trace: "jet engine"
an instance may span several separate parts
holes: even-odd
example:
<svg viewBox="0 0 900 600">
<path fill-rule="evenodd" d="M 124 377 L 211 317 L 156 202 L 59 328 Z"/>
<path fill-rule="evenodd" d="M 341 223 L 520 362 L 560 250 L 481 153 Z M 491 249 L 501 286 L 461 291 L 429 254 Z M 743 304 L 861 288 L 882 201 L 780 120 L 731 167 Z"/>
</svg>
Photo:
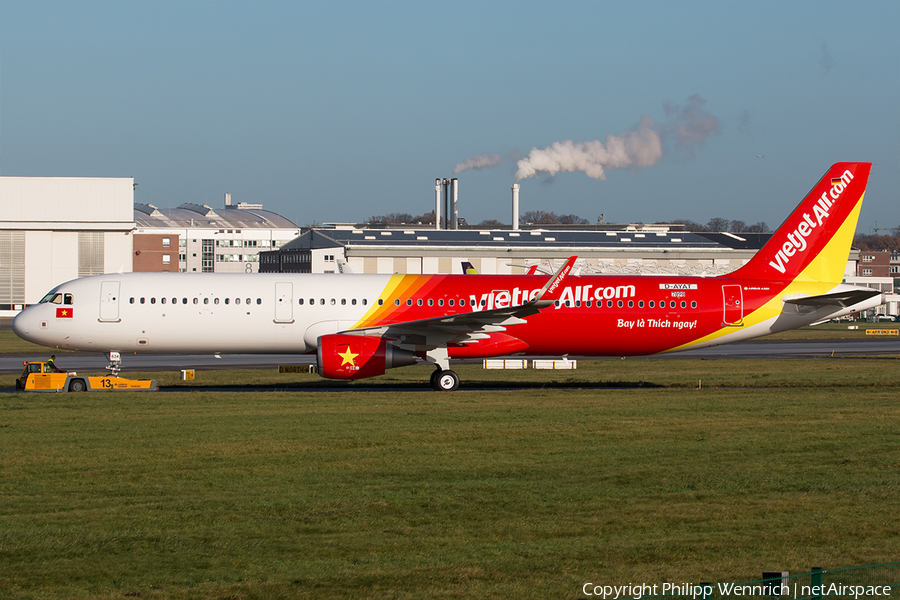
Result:
<svg viewBox="0 0 900 600">
<path fill-rule="evenodd" d="M 333 379 L 358 379 L 382 375 L 387 369 L 410 365 L 416 363 L 416 354 L 411 351 L 398 348 L 385 338 L 370 336 L 342 334 L 330 334 L 318 338 L 317 353 L 318 372 L 323 377 Z"/>
</svg>

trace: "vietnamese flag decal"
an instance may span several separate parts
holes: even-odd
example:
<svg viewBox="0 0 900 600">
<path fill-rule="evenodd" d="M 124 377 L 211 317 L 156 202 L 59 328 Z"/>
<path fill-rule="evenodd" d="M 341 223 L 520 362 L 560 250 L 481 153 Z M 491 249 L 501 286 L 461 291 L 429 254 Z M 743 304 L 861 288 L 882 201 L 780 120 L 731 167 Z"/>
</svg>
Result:
<svg viewBox="0 0 900 600">
<path fill-rule="evenodd" d="M 73 308 L 56 308 L 56 318 L 73 318 Z"/>
</svg>

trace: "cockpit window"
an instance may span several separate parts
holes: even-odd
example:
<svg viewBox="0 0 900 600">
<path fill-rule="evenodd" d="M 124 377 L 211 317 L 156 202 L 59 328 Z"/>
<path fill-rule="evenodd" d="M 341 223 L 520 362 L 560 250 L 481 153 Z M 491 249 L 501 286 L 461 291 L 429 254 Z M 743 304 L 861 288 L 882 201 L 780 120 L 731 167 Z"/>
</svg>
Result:
<svg viewBox="0 0 900 600">
<path fill-rule="evenodd" d="M 44 296 L 40 302 L 41 303 L 47 303 L 62 304 L 63 299 L 63 295 L 60 293 L 53 293 L 51 292 Z"/>
<path fill-rule="evenodd" d="M 63 303 L 67 305 L 72 305 L 73 303 L 73 295 L 69 293 L 65 293 L 67 294 L 64 294 L 64 298 Z"/>
</svg>

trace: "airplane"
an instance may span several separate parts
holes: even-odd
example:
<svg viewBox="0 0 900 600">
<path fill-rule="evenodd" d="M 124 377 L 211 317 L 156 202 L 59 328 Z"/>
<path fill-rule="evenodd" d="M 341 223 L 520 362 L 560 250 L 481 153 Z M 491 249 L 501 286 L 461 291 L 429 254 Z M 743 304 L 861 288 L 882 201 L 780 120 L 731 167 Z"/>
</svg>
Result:
<svg viewBox="0 0 900 600">
<path fill-rule="evenodd" d="M 625 356 L 658 354 L 730 343 L 821 322 L 882 304 L 880 291 L 841 284 L 872 163 L 835 163 L 758 253 L 736 271 L 720 276 L 577 275 L 572 272 L 576 257 L 571 257 L 556 273 L 516 275 L 401 275 L 116 273 L 86 277 L 57 285 L 40 302 L 21 311 L 11 326 L 21 338 L 55 348 L 107 353 L 113 372 L 121 367 L 121 353 L 316 353 L 320 376 L 348 380 L 383 375 L 387 369 L 424 362 L 434 366 L 430 384 L 436 390 L 456 390 L 460 379 L 450 367 L 450 359 L 519 355 Z"/>
</svg>

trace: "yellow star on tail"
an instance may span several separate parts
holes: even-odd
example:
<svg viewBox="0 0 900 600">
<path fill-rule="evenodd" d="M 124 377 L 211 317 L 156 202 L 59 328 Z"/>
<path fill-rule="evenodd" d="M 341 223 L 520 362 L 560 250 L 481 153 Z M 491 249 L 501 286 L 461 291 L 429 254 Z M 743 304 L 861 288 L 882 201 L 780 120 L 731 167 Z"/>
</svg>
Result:
<svg viewBox="0 0 900 600">
<path fill-rule="evenodd" d="M 349 363 L 349 365 L 355 367 L 354 359 L 360 354 L 355 354 L 351 352 L 349 345 L 344 353 L 337 353 L 342 359 L 341 367 L 343 367 Z"/>
</svg>

